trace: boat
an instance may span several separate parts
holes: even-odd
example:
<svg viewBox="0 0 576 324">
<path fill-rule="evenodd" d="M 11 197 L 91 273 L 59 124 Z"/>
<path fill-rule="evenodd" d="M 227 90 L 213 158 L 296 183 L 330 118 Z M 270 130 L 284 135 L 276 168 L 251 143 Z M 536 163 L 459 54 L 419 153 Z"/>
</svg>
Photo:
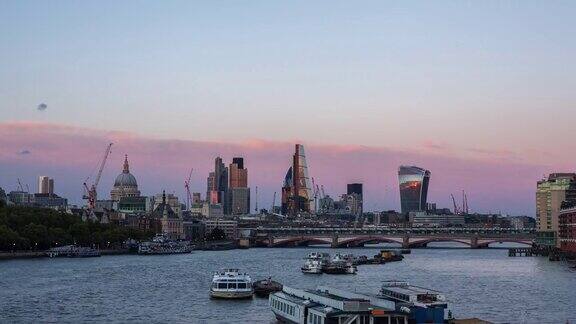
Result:
<svg viewBox="0 0 576 324">
<path fill-rule="evenodd" d="M 172 254 L 190 253 L 192 251 L 192 247 L 188 241 L 176 241 L 168 239 L 166 235 L 162 234 L 158 234 L 150 241 L 143 242 L 139 244 L 138 249 L 138 254 L 147 255 Z"/>
<path fill-rule="evenodd" d="M 80 247 L 76 246 L 70 250 L 66 256 L 70 258 L 77 258 L 96 257 L 100 257 L 101 255 L 100 251 L 97 249 L 92 248 L 88 247 Z"/>
<path fill-rule="evenodd" d="M 378 254 L 377 253 L 371 261 L 371 263 L 376 264 L 380 264 L 388 262 L 393 262 L 402 261 L 404 258 L 404 256 L 395 252 L 396 251 L 386 250 L 381 250 Z"/>
<path fill-rule="evenodd" d="M 311 252 L 305 259 L 305 264 L 301 267 L 301 271 L 305 273 L 316 274 L 321 274 L 324 266 L 328 263 L 329 259 L 329 254 L 325 253 Z"/>
<path fill-rule="evenodd" d="M 323 272 L 329 274 L 354 274 L 357 272 L 357 268 L 351 260 L 338 253 L 337 252 L 330 260 L 322 269 Z"/>
<path fill-rule="evenodd" d="M 47 256 L 51 258 L 58 257 L 80 258 L 91 257 L 100 257 L 101 255 L 100 250 L 89 247 L 85 247 L 74 245 L 65 245 L 67 246 L 56 247 L 51 249 L 46 252 Z"/>
<path fill-rule="evenodd" d="M 243 299 L 250 298 L 254 295 L 254 290 L 250 276 L 245 273 L 240 273 L 238 269 L 224 269 L 223 271 L 214 273 L 210 290 L 210 295 L 212 298 L 227 299 Z"/>
<path fill-rule="evenodd" d="M 399 305 L 408 309 L 408 313 L 414 314 L 414 319 L 416 323 L 422 323 L 426 322 L 435 323 L 442 323 L 444 320 L 444 311 L 447 307 L 448 303 L 447 298 L 441 292 L 431 289 L 413 285 L 406 281 L 398 280 L 388 280 L 383 282 L 377 297 L 381 299 L 392 301 Z"/>
<path fill-rule="evenodd" d="M 283 285 L 278 282 L 274 281 L 269 277 L 269 278 L 261 280 L 255 281 L 253 284 L 254 294 L 259 297 L 268 297 L 271 293 L 281 291 L 283 287 Z"/>
</svg>

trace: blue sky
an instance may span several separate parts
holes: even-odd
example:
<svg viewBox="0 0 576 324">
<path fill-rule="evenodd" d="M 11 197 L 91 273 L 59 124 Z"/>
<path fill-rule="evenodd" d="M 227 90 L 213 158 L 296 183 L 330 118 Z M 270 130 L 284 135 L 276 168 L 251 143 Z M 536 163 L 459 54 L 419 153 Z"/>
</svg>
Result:
<svg viewBox="0 0 576 324">
<path fill-rule="evenodd" d="M 423 151 L 463 158 L 499 159 L 503 154 L 516 163 L 532 164 L 549 171 L 574 165 L 575 154 L 565 148 L 573 142 L 573 122 L 576 118 L 576 68 L 572 61 L 576 54 L 576 2 L 572 1 L 0 1 L 0 122 L 37 122 L 103 130 L 125 131 L 149 138 L 239 143 L 251 140 L 315 143 L 320 145 L 357 145 Z M 42 101 L 49 106 L 44 112 L 35 110 Z M 531 205 L 533 197 L 526 197 L 526 206 Z"/>
</svg>

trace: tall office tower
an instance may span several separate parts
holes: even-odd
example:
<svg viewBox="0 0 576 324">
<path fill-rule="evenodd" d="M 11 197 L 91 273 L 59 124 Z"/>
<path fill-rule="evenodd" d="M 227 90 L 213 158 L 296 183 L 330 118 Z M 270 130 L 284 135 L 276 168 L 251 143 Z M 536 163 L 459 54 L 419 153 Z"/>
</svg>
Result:
<svg viewBox="0 0 576 324">
<path fill-rule="evenodd" d="M 426 207 L 427 197 L 430 175 L 431 175 L 430 171 L 414 166 L 400 166 L 398 172 L 400 193 L 401 205 L 401 212 L 406 213 L 418 211 L 424 211 Z"/>
<path fill-rule="evenodd" d="M 43 194 L 49 194 L 50 192 L 50 178 L 46 176 L 39 176 L 38 179 L 38 193 Z"/>
<path fill-rule="evenodd" d="M 243 158 L 235 157 L 229 167 L 230 177 L 230 181 L 229 188 L 247 188 L 248 178 L 248 170 L 244 168 L 244 163 Z"/>
<path fill-rule="evenodd" d="M 50 196 L 54 195 L 54 180 L 53 178 L 49 178 L 49 188 L 48 192 Z"/>
<path fill-rule="evenodd" d="M 248 214 L 250 211 L 250 190 L 248 187 L 248 170 L 244 166 L 244 162 L 243 158 L 235 157 L 229 167 L 229 175 L 230 181 L 228 191 L 227 200 L 225 206 L 225 213 L 237 215 Z"/>
<path fill-rule="evenodd" d="M 547 178 L 537 182 L 536 201 L 536 224 L 538 232 L 552 232 L 554 237 L 559 228 L 558 216 L 560 212 L 562 202 L 576 202 L 576 173 L 552 173 Z"/>
<path fill-rule="evenodd" d="M 210 172 L 208 177 L 207 180 L 207 186 L 206 201 L 211 204 L 217 204 L 218 202 L 218 194 L 216 180 L 215 172 Z"/>
<path fill-rule="evenodd" d="M 290 212 L 292 199 L 293 195 L 293 176 L 292 167 L 290 167 L 287 172 L 285 176 L 282 188 L 281 197 L 281 212 L 284 216 Z"/>
<path fill-rule="evenodd" d="M 363 214 L 363 184 L 361 183 L 354 183 L 350 184 L 347 184 L 347 195 L 351 196 L 355 196 L 359 209 L 359 214 Z"/>
<path fill-rule="evenodd" d="M 226 194 L 228 187 L 228 167 L 227 169 L 219 156 L 215 160 L 215 172 L 214 170 L 215 177 L 215 181 L 216 189 L 218 196 L 218 203 L 224 204 Z"/>
<path fill-rule="evenodd" d="M 286 175 L 282 191 L 282 207 L 285 213 L 293 215 L 303 212 L 308 213 L 312 211 L 314 207 L 312 188 L 308 172 L 307 163 L 305 155 L 304 146 L 300 144 L 295 144 L 295 152 L 293 156 L 292 166 Z"/>
</svg>

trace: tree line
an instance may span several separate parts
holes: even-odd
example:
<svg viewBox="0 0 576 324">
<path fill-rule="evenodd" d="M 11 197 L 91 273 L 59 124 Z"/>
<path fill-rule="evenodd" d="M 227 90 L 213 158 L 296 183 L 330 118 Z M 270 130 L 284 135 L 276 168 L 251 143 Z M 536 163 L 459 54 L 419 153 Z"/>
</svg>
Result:
<svg viewBox="0 0 576 324">
<path fill-rule="evenodd" d="M 155 233 L 131 228 L 122 227 L 114 224 L 102 224 L 90 221 L 86 222 L 82 221 L 81 217 L 50 209 L 12 206 L 7 206 L 0 199 L 0 251 L 23 250 L 29 250 L 33 249 L 42 250 L 57 246 L 76 244 L 86 246 L 98 246 L 102 248 L 121 246 L 124 241 L 128 239 L 143 240 L 151 238 Z"/>
</svg>

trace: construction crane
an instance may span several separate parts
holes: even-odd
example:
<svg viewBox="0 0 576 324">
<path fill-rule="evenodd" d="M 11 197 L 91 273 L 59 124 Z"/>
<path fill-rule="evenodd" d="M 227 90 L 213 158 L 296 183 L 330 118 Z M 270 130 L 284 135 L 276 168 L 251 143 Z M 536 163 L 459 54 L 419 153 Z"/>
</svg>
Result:
<svg viewBox="0 0 576 324">
<path fill-rule="evenodd" d="M 321 196 L 320 195 L 320 190 L 318 185 L 315 185 L 315 196 L 320 196 L 319 207 L 321 212 L 325 211 L 324 210 L 323 204 L 323 200 Z"/>
<path fill-rule="evenodd" d="M 451 198 L 453 203 L 454 209 L 454 214 L 460 214 L 460 213 L 459 209 L 457 205 L 453 194 L 451 194 Z"/>
<path fill-rule="evenodd" d="M 312 187 L 314 198 L 314 211 L 316 215 L 318 212 L 318 193 L 316 189 L 317 187 L 315 183 L 314 177 L 311 178 L 312 182 Z"/>
<path fill-rule="evenodd" d="M 18 185 L 18 189 L 22 192 L 24 192 L 24 189 L 21 182 L 20 178 L 17 179 Z"/>
<path fill-rule="evenodd" d="M 258 186 L 256 186 L 255 189 L 255 212 L 258 213 Z"/>
<path fill-rule="evenodd" d="M 272 206 L 271 204 L 270 214 L 274 213 L 274 211 L 276 196 L 277 192 L 274 192 L 273 197 Z"/>
<path fill-rule="evenodd" d="M 92 210 L 95 208 L 97 197 L 97 187 L 99 182 L 106 162 L 110 154 L 113 143 L 109 143 L 104 153 L 104 155 L 99 164 L 98 172 L 95 180 L 93 184 L 89 187 L 87 183 L 90 177 L 89 175 L 83 183 L 86 193 L 83 195 L 83 199 L 88 199 L 88 209 Z"/>
<path fill-rule="evenodd" d="M 193 170 L 193 168 L 191 168 L 188 178 L 184 181 L 187 197 L 187 204 L 186 206 L 187 210 L 190 210 L 190 207 L 192 202 L 192 198 L 190 188 L 190 183 Z"/>
</svg>

